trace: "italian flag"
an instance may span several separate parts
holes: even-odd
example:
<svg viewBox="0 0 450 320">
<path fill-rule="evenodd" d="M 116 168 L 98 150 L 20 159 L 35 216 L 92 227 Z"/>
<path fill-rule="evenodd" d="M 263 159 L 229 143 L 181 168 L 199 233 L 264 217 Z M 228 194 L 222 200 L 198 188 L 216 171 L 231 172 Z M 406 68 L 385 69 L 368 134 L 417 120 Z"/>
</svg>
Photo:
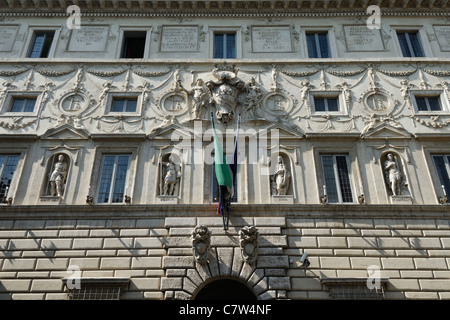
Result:
<svg viewBox="0 0 450 320">
<path fill-rule="evenodd" d="M 229 213 L 232 198 L 234 194 L 234 181 L 236 177 L 237 165 L 238 142 L 239 124 L 239 119 L 236 134 L 235 148 L 233 156 L 233 163 L 227 164 L 225 155 L 222 148 L 221 144 L 216 134 L 214 122 L 213 118 L 213 114 L 211 112 L 211 118 L 213 130 L 214 146 L 214 162 L 216 178 L 218 183 L 219 189 L 219 202 L 218 206 L 217 213 L 224 216 L 225 210 Z"/>
</svg>

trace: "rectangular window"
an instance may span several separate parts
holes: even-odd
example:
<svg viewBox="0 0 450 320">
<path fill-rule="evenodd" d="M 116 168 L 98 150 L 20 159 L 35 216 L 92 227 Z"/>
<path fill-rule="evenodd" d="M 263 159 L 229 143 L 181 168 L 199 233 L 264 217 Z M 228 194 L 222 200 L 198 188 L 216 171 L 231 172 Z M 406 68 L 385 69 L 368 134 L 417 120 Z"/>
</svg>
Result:
<svg viewBox="0 0 450 320">
<path fill-rule="evenodd" d="M 214 163 L 213 161 L 212 168 L 212 184 L 213 188 L 212 192 L 213 198 L 213 202 L 218 202 L 219 200 L 219 187 L 216 176 Z M 234 182 L 234 194 L 232 198 L 231 202 L 238 202 L 237 191 L 237 178 Z M 233 157 L 233 155 L 229 155 L 231 156 L 226 156 L 226 159 L 227 163 L 231 163 L 227 161 L 232 161 Z"/>
<path fill-rule="evenodd" d="M 322 165 L 327 195 L 327 201 L 330 203 L 353 203 L 353 198 L 350 180 L 349 164 L 348 155 L 322 155 Z"/>
<path fill-rule="evenodd" d="M 99 185 L 98 199 L 97 203 L 122 203 L 124 200 L 126 180 L 131 154 L 121 154 L 119 155 L 103 155 Z"/>
<path fill-rule="evenodd" d="M 145 31 L 124 31 L 121 58 L 143 58 L 145 49 L 146 38 L 147 32 Z"/>
<path fill-rule="evenodd" d="M 313 33 L 306 33 L 307 46 L 309 58 L 329 58 L 331 57 L 328 38 L 328 32 L 315 32 Z"/>
<path fill-rule="evenodd" d="M 136 112 L 137 108 L 137 98 L 120 98 L 114 97 L 112 101 L 110 112 L 118 112 L 122 113 L 127 112 Z"/>
<path fill-rule="evenodd" d="M 17 164 L 19 159 L 19 155 L 0 155 L 0 201 L 4 201 L 8 195 L 8 191 L 10 187 Z"/>
<path fill-rule="evenodd" d="M 28 53 L 27 57 L 32 58 L 47 58 L 49 54 L 52 45 L 55 32 L 53 29 L 48 31 L 35 31 L 33 36 L 30 49 Z"/>
<path fill-rule="evenodd" d="M 338 112 L 339 110 L 338 98 L 326 98 L 314 97 L 314 107 L 316 112 Z"/>
<path fill-rule="evenodd" d="M 33 97 L 22 98 L 20 97 L 13 97 L 11 105 L 9 112 L 24 113 L 22 112 L 33 113 L 37 98 Z"/>
<path fill-rule="evenodd" d="M 436 170 L 438 174 L 439 179 L 441 186 L 444 186 L 445 193 L 447 194 L 449 198 L 449 203 L 450 199 L 450 155 L 435 155 L 432 157 L 435 165 Z"/>
<path fill-rule="evenodd" d="M 417 105 L 418 111 L 428 111 L 430 112 L 435 111 L 442 111 L 442 109 L 439 96 L 421 97 L 415 96 L 415 98 Z"/>
<path fill-rule="evenodd" d="M 230 33 L 220 33 L 214 33 L 214 49 L 213 58 L 232 59 L 237 58 L 236 37 L 236 32 Z"/>
<path fill-rule="evenodd" d="M 397 35 L 402 52 L 403 56 L 406 57 L 424 57 L 424 53 L 420 42 L 419 35 L 418 31 L 412 31 L 410 32 L 397 32 Z"/>
</svg>

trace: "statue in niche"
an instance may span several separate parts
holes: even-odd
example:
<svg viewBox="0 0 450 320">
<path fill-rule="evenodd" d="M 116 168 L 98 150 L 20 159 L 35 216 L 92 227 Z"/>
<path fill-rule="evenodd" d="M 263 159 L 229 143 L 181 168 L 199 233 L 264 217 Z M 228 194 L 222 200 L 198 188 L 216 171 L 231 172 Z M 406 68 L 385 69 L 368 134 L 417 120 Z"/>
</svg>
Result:
<svg viewBox="0 0 450 320">
<path fill-rule="evenodd" d="M 289 187 L 289 183 L 290 175 L 289 171 L 286 169 L 284 161 L 282 157 L 278 155 L 277 160 L 277 169 L 275 174 L 273 175 L 272 180 L 272 194 L 278 196 L 282 195 L 286 195 Z"/>
<path fill-rule="evenodd" d="M 210 249 L 211 233 L 206 226 L 201 225 L 196 227 L 192 233 L 192 238 L 193 255 L 195 259 L 198 263 L 203 264 L 208 261 L 209 253 Z"/>
<path fill-rule="evenodd" d="M 248 82 L 245 87 L 245 102 L 247 117 L 249 119 L 257 119 L 261 118 L 259 111 L 261 104 L 262 97 L 263 95 L 261 89 L 256 86 L 256 81 L 254 76 Z"/>
<path fill-rule="evenodd" d="M 164 162 L 163 168 L 164 174 L 163 195 L 166 196 L 173 196 L 175 192 L 178 182 L 181 176 L 181 172 L 177 171 L 177 167 L 172 158 L 173 157 L 169 157 L 169 161 L 165 163 Z"/>
<path fill-rule="evenodd" d="M 204 117 L 204 113 L 208 99 L 207 98 L 207 93 L 205 92 L 203 80 L 200 78 L 196 80 L 195 85 L 189 93 L 189 94 L 193 94 L 193 101 L 194 99 L 193 108 L 193 118 L 196 119 L 201 119 Z"/>
<path fill-rule="evenodd" d="M 384 162 L 384 166 L 386 182 L 388 185 L 391 191 L 394 196 L 401 195 L 402 193 L 402 177 L 396 157 L 391 153 L 390 152 L 387 156 L 386 160 Z"/>
<path fill-rule="evenodd" d="M 65 186 L 67 175 L 67 168 L 68 168 L 67 164 L 64 160 L 64 155 L 59 155 L 58 160 L 54 165 L 53 170 L 50 175 L 49 181 L 50 183 L 50 196 L 57 196 L 62 197 L 64 193 Z"/>
</svg>

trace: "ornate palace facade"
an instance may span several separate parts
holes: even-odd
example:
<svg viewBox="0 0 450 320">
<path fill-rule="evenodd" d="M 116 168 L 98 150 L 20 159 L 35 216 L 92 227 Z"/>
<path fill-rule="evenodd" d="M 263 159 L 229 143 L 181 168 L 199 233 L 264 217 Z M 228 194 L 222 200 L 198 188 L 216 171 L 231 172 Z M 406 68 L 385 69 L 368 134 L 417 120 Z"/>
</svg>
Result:
<svg viewBox="0 0 450 320">
<path fill-rule="evenodd" d="M 337 299 L 341 298 L 450 299 L 450 216 L 447 195 L 450 191 L 450 22 L 447 1 L 301 1 L 21 1 L 7 0 L 0 2 L 0 177 L 0 299 L 74 299 L 95 297 L 129 299 L 184 299 L 219 298 L 212 293 L 242 292 L 242 298 L 273 299 Z M 229 229 L 224 231 L 222 218 L 216 214 L 218 194 L 214 170 L 211 113 L 228 159 L 233 155 L 237 121 L 240 117 L 238 166 Z M 65 11 L 70 4 L 80 9 L 80 28 L 73 24 L 78 17 Z M 382 14 L 375 17 L 365 11 L 369 5 L 379 5 Z M 379 28 L 373 27 L 373 18 L 379 18 Z"/>
</svg>

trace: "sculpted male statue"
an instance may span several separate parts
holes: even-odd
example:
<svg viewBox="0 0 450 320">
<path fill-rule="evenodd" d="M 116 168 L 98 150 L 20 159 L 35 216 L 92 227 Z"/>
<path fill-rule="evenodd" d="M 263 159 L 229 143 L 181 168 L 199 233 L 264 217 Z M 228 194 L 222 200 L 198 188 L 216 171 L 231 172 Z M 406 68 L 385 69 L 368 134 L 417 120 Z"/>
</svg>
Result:
<svg viewBox="0 0 450 320">
<path fill-rule="evenodd" d="M 50 194 L 53 196 L 57 196 L 62 197 L 64 193 L 64 189 L 66 181 L 67 173 L 67 164 L 64 160 L 64 156 L 59 154 L 58 159 L 58 160 L 55 164 L 52 172 L 51 173 L 49 181 L 50 181 Z"/>
<path fill-rule="evenodd" d="M 174 195 L 175 188 L 177 183 L 180 176 L 177 172 L 176 169 L 176 165 L 170 157 L 169 160 L 165 165 L 166 167 L 166 173 L 164 179 L 164 186 L 163 195 Z"/>
</svg>

